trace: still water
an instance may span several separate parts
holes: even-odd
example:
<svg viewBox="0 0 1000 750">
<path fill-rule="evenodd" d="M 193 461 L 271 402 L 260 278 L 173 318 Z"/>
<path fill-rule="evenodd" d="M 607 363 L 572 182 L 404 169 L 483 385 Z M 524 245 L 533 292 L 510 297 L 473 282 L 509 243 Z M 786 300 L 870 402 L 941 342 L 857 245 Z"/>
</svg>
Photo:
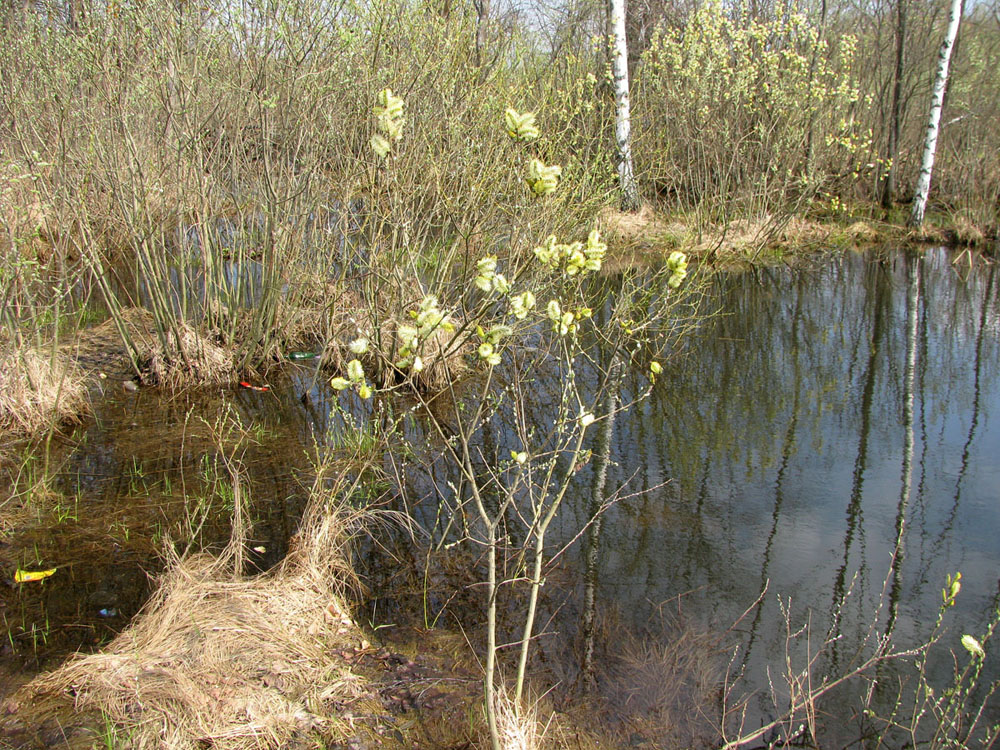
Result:
<svg viewBox="0 0 1000 750">
<path fill-rule="evenodd" d="M 782 660 L 786 633 L 778 599 L 790 600 L 794 626 L 809 621 L 815 646 L 828 634 L 838 639 L 816 673 L 834 673 L 848 662 L 869 630 L 893 629 L 898 644 L 912 645 L 928 633 L 938 613 L 946 576 L 961 570 L 963 587 L 941 645 L 966 658 L 958 641 L 963 633 L 981 633 L 1000 593 L 1000 311 L 995 265 L 968 274 L 953 266 L 945 250 L 929 250 L 920 260 L 894 254 L 881 259 L 851 254 L 812 270 L 773 269 L 719 278 L 716 291 L 719 314 L 672 363 L 651 399 L 621 425 L 616 437 L 618 480 L 634 490 L 659 487 L 611 508 L 600 531 L 599 596 L 641 619 L 652 605 L 691 591 L 687 610 L 720 628 L 729 627 L 766 587 L 762 604 L 737 626 L 744 639 L 741 657 L 758 689 L 766 689 L 765 666 Z M 994 678 L 999 670 L 995 652 L 989 660 Z M 937 677 L 951 670 L 946 658 Z"/>
<path fill-rule="evenodd" d="M 757 691 L 748 708 L 749 726 L 774 718 L 771 684 L 785 698 L 780 671 L 787 652 L 797 672 L 828 642 L 811 673 L 815 682 L 842 674 L 872 653 L 875 639 L 890 634 L 897 649 L 911 648 L 927 639 L 939 612 L 947 577 L 961 571 L 963 588 L 928 667 L 933 686 L 943 690 L 952 674 L 951 651 L 968 660 L 959 640 L 965 632 L 981 636 L 1000 601 L 1000 310 L 995 264 L 974 270 L 952 266 L 949 252 L 936 248 L 920 256 L 848 254 L 810 269 L 772 268 L 714 278 L 704 309 L 714 317 L 678 346 L 650 397 L 616 420 L 607 490 L 619 497 L 583 535 L 594 510 L 589 503 L 590 471 L 579 471 L 577 490 L 560 512 L 550 549 L 576 539 L 552 574 L 546 615 L 548 640 L 578 643 L 587 618 L 583 580 L 594 583 L 597 614 L 612 640 L 620 627 L 655 638 L 662 613 L 719 636 L 733 657 L 728 668 L 745 676 L 736 694 Z M 849 746 L 861 735 L 854 694 L 837 693 L 822 703 L 820 723 L 828 742 Z M 544 425 L 555 397 L 540 376 L 526 410 Z M 496 428 L 483 441 L 500 458 L 519 448 L 516 437 Z M 911 676 L 903 663 L 880 669 L 880 680 L 889 685 Z M 637 372 L 622 387 L 622 403 L 644 390 L 647 378 Z M 409 508 L 428 530 L 442 524 L 431 509 Z M 993 652 L 984 671 L 991 680 L 1000 676 L 1000 663 Z M 421 491 L 448 495 L 440 476 Z M 993 723 L 1000 719 L 996 696 L 986 714 Z M 571 682 L 574 670 L 563 669 L 561 678 Z M 788 628 L 802 633 L 788 644 Z"/>
<path fill-rule="evenodd" d="M 879 597 L 902 522 L 898 628 L 912 628 L 935 617 L 946 573 L 963 572 L 962 608 L 971 616 L 996 599 L 1000 570 L 1000 316 L 994 266 L 963 281 L 943 253 L 931 251 L 918 263 L 900 256 L 878 263 L 853 254 L 813 271 L 774 270 L 720 280 L 720 317 L 665 374 L 663 386 L 617 434 L 622 481 L 635 469 L 642 487 L 671 483 L 622 508 L 603 528 L 608 593 L 628 609 L 701 586 L 710 587 L 721 604 L 740 610 L 768 580 L 773 593 L 792 596 L 799 606 L 829 612 L 854 580 L 854 608 L 862 612 Z"/>
<path fill-rule="evenodd" d="M 783 602 L 795 627 L 808 622 L 813 644 L 834 638 L 816 674 L 834 674 L 849 664 L 868 633 L 892 631 L 898 645 L 913 645 L 927 634 L 937 615 L 946 576 L 961 570 L 963 589 L 948 617 L 935 679 L 946 678 L 962 633 L 981 633 L 1000 596 L 1000 306 L 995 266 L 953 267 L 948 251 L 936 248 L 918 257 L 849 254 L 808 269 L 774 268 L 713 278 L 706 304 L 715 316 L 676 348 L 650 398 L 616 420 L 608 487 L 621 493 L 588 534 L 580 534 L 592 515 L 587 499 L 588 470 L 579 472 L 580 492 L 561 509 L 553 541 L 577 540 L 553 572 L 548 627 L 575 644 L 582 615 L 584 579 L 595 583 L 596 608 L 627 629 L 642 630 L 666 602 L 700 628 L 725 635 L 750 689 L 767 693 L 767 666 L 781 663 L 786 649 Z M 2 656 L 7 669 L 35 669 L 75 648 L 93 648 L 123 626 L 141 605 L 159 564 L 155 547 L 196 527 L 203 544 L 223 543 L 226 500 L 214 500 L 217 515 L 202 513 L 216 475 L 219 414 L 232 408 L 256 438 L 241 449 L 254 504 L 254 564 L 264 570 L 283 556 L 307 495 L 310 447 L 316 437 L 334 441 L 343 421 L 328 408 L 336 396 L 306 362 L 274 381 L 267 394 L 229 387 L 163 398 L 150 389 L 132 393 L 108 386 L 96 399 L 96 415 L 63 445 L 49 446 L 59 462 L 54 495 L 37 500 L 35 528 L 4 540 L 4 557 L 26 566 L 60 566 L 45 586 L 0 589 L 0 608 L 9 634 Z M 418 418 L 408 421 L 408 438 L 418 447 L 412 464 L 407 507 L 432 539 L 440 519 L 432 496 L 448 483 L 417 465 L 436 453 Z M 394 615 L 391 593 L 404 577 L 391 570 L 424 558 L 413 550 L 391 564 L 373 552 L 368 573 L 375 594 L 365 613 L 374 621 Z M 472 589 L 454 598 L 444 590 L 429 598 L 430 615 L 478 603 Z M 773 713 L 763 694 L 750 703 L 758 722 Z M 637 375 L 621 389 L 625 398 L 647 385 Z M 422 592 L 395 599 L 397 608 L 418 606 Z M 502 433 L 490 437 L 499 456 L 510 454 Z M 986 672 L 998 675 L 997 655 L 989 653 Z M 534 411 L 544 420 L 545 388 Z"/>
</svg>

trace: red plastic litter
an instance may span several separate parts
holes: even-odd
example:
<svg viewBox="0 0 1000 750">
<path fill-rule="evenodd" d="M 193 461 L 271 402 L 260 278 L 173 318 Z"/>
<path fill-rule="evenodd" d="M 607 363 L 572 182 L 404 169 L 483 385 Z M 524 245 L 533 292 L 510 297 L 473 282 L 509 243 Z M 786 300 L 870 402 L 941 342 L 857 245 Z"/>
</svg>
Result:
<svg viewBox="0 0 1000 750">
<path fill-rule="evenodd" d="M 266 386 L 256 386 L 246 381 L 240 381 L 239 385 L 245 388 L 253 390 L 265 392 L 270 389 Z"/>
</svg>

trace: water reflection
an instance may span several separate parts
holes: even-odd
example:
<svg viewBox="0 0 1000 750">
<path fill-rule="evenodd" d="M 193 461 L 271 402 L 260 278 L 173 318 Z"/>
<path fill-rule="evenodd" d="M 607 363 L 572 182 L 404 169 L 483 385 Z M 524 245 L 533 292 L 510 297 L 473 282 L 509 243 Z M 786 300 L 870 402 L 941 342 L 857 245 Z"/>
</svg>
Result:
<svg viewBox="0 0 1000 750">
<path fill-rule="evenodd" d="M 994 265 L 961 280 L 943 251 L 931 251 L 917 261 L 901 255 L 876 263 L 854 254 L 809 272 L 780 269 L 718 281 L 722 315 L 689 345 L 687 354 L 672 364 L 654 395 L 631 420 L 621 420 L 617 433 L 617 481 L 625 481 L 636 468 L 642 488 L 653 488 L 669 478 L 672 484 L 611 509 L 604 521 L 601 564 L 602 598 L 641 618 L 650 605 L 685 591 L 700 590 L 700 615 L 722 628 L 735 619 L 767 583 L 770 591 L 751 623 L 744 657 L 751 673 L 763 675 L 764 666 L 782 653 L 784 631 L 775 595 L 791 596 L 799 611 L 811 610 L 814 632 L 839 634 L 830 667 L 834 672 L 867 633 L 890 576 L 890 607 L 882 609 L 881 629 L 893 630 L 902 643 L 913 643 L 934 623 L 946 574 L 961 570 L 965 585 L 954 617 L 965 633 L 980 627 L 998 586 L 1000 509 L 1000 428 L 995 417 L 1000 403 L 1000 318 Z"/>
<path fill-rule="evenodd" d="M 27 519 L 15 519 L 17 534 L 2 539 L 4 562 L 32 569 L 56 567 L 58 572 L 42 585 L 0 587 L 0 622 L 9 634 L 0 648 L 0 671 L 18 669 L 34 670 L 77 649 L 92 649 L 121 629 L 146 601 L 155 575 L 163 568 L 163 548 L 172 539 L 180 553 L 194 540 L 194 548 L 221 549 L 228 540 L 232 493 L 223 491 L 229 477 L 221 474 L 220 451 L 234 452 L 241 465 L 254 467 L 245 474 L 254 528 L 252 568 L 266 569 L 282 558 L 299 521 L 307 494 L 298 419 L 287 421 L 273 410 L 277 399 L 237 388 L 213 388 L 174 394 L 164 400 L 154 389 L 131 393 L 107 384 L 107 393 L 93 393 L 98 417 L 82 426 L 69 441 L 24 448 L 35 453 L 32 465 L 41 477 L 43 455 L 48 455 L 47 481 L 34 486 L 25 481 Z M 232 430 L 221 443 L 212 434 L 223 419 L 238 419 L 247 430 L 241 438 Z M 302 410 L 285 410 L 292 416 Z"/>
<path fill-rule="evenodd" d="M 576 539 L 589 522 L 588 534 L 564 558 L 576 572 L 549 601 L 553 625 L 568 641 L 578 629 L 584 673 L 593 657 L 594 611 L 613 608 L 640 631 L 661 603 L 683 594 L 686 615 L 719 632 L 730 627 L 767 587 L 767 594 L 740 626 L 742 663 L 751 687 L 767 692 L 767 668 L 783 661 L 786 631 L 778 597 L 790 602 L 796 624 L 808 621 L 816 642 L 831 636 L 830 656 L 816 668 L 831 675 L 847 667 L 867 638 L 892 633 L 898 645 L 916 645 L 935 621 L 946 576 L 962 570 L 965 585 L 952 619 L 954 649 L 962 632 L 980 632 L 998 591 L 1000 501 L 1000 433 L 995 416 L 1000 405 L 1000 312 L 992 265 L 964 279 L 951 267 L 945 250 L 932 250 L 921 256 L 892 255 L 881 259 L 852 254 L 808 271 L 779 268 L 717 278 L 708 308 L 720 311 L 670 362 L 649 400 L 616 421 L 605 478 L 596 459 L 578 477 L 574 499 L 561 508 L 553 546 Z M 442 467 L 434 467 L 417 490 L 416 517 L 431 534 L 444 532 L 437 508 L 451 499 Z M 527 411 L 543 422 L 557 396 L 550 378 L 540 376 L 526 395 Z M 490 428 L 480 448 L 499 459 L 518 447 L 502 430 Z M 626 373 L 618 394 L 625 403 L 647 386 L 643 373 Z M 604 497 L 621 496 L 596 517 L 596 486 Z M 950 664 L 941 663 L 934 679 L 950 678 Z M 422 445 L 418 424 L 410 437 Z M 600 456 L 597 434 L 591 447 Z"/>
</svg>

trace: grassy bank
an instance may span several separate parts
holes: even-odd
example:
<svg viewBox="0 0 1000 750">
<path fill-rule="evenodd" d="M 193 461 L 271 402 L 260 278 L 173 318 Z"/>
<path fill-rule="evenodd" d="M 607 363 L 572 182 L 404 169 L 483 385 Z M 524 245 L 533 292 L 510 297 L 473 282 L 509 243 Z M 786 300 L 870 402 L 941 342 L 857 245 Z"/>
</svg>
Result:
<svg viewBox="0 0 1000 750">
<path fill-rule="evenodd" d="M 249 498 L 240 437 L 217 433 L 221 471 L 216 492 L 230 488 L 232 535 L 222 553 L 197 552 L 197 538 L 179 536 L 162 544 L 163 568 L 144 607 L 119 634 L 98 649 L 70 656 L 62 665 L 33 678 L 15 674 L 17 684 L 5 682 L 0 693 L 0 746 L 14 748 L 53 746 L 73 748 L 197 748 L 209 743 L 219 748 L 420 747 L 480 747 L 490 743 L 484 711 L 481 654 L 462 634 L 441 629 L 395 626 L 373 631 L 355 612 L 361 588 L 351 564 L 352 549 L 361 537 L 386 524 L 407 526 L 407 519 L 375 510 L 358 510 L 368 496 L 362 478 L 352 481 L 341 451 L 315 473 L 303 519 L 280 564 L 263 573 L 247 573 L 246 562 L 250 554 Z M 503 691 L 499 716 L 505 748 L 600 748 L 615 744 L 607 732 L 626 717 L 652 732 L 664 715 L 650 716 L 624 707 L 631 676 L 656 667 L 634 642 L 625 644 L 614 669 L 620 710 L 613 714 L 607 705 L 607 725 L 591 722 L 590 704 L 556 710 L 553 699 L 541 697 L 519 705 Z M 660 669 L 685 670 L 686 660 L 707 658 L 715 648 L 691 634 L 660 660 Z M 38 485 L 46 478 L 30 476 L 23 492 L 31 495 L 27 515 L 47 513 L 59 495 Z M 4 520 L 18 521 L 4 506 Z"/>
<path fill-rule="evenodd" d="M 658 213 L 647 204 L 638 213 L 624 214 L 609 206 L 600 213 L 600 222 L 613 249 L 612 254 L 618 267 L 647 264 L 666 257 L 673 251 L 681 250 L 709 268 L 810 261 L 847 250 L 865 250 L 885 247 L 918 249 L 928 246 L 946 246 L 955 248 L 957 255 L 974 255 L 989 259 L 996 256 L 998 244 L 979 228 L 960 221 L 953 223 L 947 215 L 930 214 L 920 228 L 908 227 L 903 220 L 856 219 L 852 216 L 803 218 L 789 217 L 783 220 L 734 221 L 722 226 L 698 229 L 697 222 L 682 214 L 667 212 Z"/>
</svg>

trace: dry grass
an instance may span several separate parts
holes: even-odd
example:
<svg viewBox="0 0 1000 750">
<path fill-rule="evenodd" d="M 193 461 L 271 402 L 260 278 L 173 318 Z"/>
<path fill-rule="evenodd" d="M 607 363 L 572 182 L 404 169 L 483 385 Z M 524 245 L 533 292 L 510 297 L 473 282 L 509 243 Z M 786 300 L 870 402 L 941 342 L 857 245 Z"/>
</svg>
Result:
<svg viewBox="0 0 1000 750">
<path fill-rule="evenodd" d="M 5 229 L 0 234 L 0 257 L 5 257 L 14 251 L 25 258 L 44 258 L 51 252 L 49 237 L 53 223 L 49 208 L 42 203 L 34 189 L 32 175 L 28 165 L 11 160 L 0 167 L 0 225 Z"/>
<path fill-rule="evenodd" d="M 8 351 L 0 356 L 0 431 L 30 434 L 55 425 L 78 421 L 89 409 L 86 387 L 78 369 L 59 353 L 42 353 L 31 347 L 18 351 Z"/>
<path fill-rule="evenodd" d="M 712 228 L 699 232 L 682 221 L 668 220 L 658 214 L 647 204 L 637 212 L 629 214 L 606 208 L 600 215 L 600 226 L 610 246 L 614 247 L 618 265 L 633 266 L 638 262 L 651 260 L 679 249 L 698 257 L 716 261 L 746 260 L 750 256 L 756 257 L 765 245 L 806 247 L 823 242 L 829 235 L 830 231 L 815 223 L 797 219 L 779 220 L 772 217 L 764 217 L 758 220 L 736 220 L 724 226 Z"/>
<path fill-rule="evenodd" d="M 495 694 L 497 726 L 501 747 L 505 750 L 540 750 L 545 746 L 544 737 L 546 727 L 539 722 L 537 706 L 520 705 L 501 687 Z"/>
<path fill-rule="evenodd" d="M 164 575 L 158 590 L 133 624 L 100 653 L 75 658 L 56 671 L 36 679 L 19 699 L 23 721 L 31 722 L 31 706 L 41 706 L 59 696 L 72 696 L 76 711 L 99 712 L 129 737 L 129 747 L 142 748 L 241 748 L 286 747 L 292 741 L 316 734 L 332 738 L 343 734 L 330 707 L 343 704 L 360 696 L 359 680 L 334 653 L 335 647 L 358 643 L 363 637 L 348 615 L 343 596 L 354 579 L 348 563 L 347 544 L 360 515 L 314 501 L 288 557 L 274 572 L 248 580 L 239 574 L 240 540 L 237 535 L 225 554 L 217 558 L 202 554 L 172 563 Z"/>
<path fill-rule="evenodd" d="M 107 320 L 99 325 L 79 331 L 73 340 L 64 345 L 64 353 L 71 358 L 89 375 L 95 375 L 100 372 L 124 376 L 133 372 L 127 361 L 127 351 L 120 332 L 114 320 Z M 153 328 L 152 315 L 144 309 L 133 307 L 124 309 L 119 313 L 119 323 L 132 340 L 151 337 Z"/>
<path fill-rule="evenodd" d="M 879 238 L 879 234 L 877 230 L 867 222 L 861 221 L 856 221 L 847 227 L 846 232 L 851 239 L 858 244 L 867 244 L 876 242 Z"/>
<path fill-rule="evenodd" d="M 643 205 L 638 212 L 630 213 L 611 208 L 604 208 L 599 215 L 599 227 L 614 256 L 608 259 L 609 268 L 627 267 L 635 265 L 650 254 L 666 254 L 673 250 L 688 246 L 691 242 L 691 230 L 679 221 L 667 222 L 648 205 Z"/>
<path fill-rule="evenodd" d="M 610 261 L 609 268 L 647 263 L 676 249 L 680 249 L 699 259 L 740 267 L 767 257 L 772 250 L 783 258 L 789 255 L 804 254 L 848 246 L 861 247 L 891 240 L 921 242 L 931 239 L 925 229 L 921 236 L 887 224 L 875 226 L 868 222 L 857 221 L 846 227 L 836 223 L 796 217 L 765 216 L 754 220 L 736 220 L 724 225 L 706 228 L 699 232 L 682 221 L 666 219 L 647 205 L 634 214 L 607 209 L 601 213 L 600 226 L 617 256 Z M 970 238 L 975 236 L 972 229 L 968 229 Z"/>
<path fill-rule="evenodd" d="M 390 388 L 401 383 L 408 378 L 414 387 L 425 393 L 439 393 L 464 377 L 470 371 L 465 357 L 474 350 L 467 333 L 463 335 L 437 328 L 424 340 L 418 353 L 424 365 L 419 373 L 405 372 L 396 368 L 393 364 L 401 359 L 401 342 L 397 334 L 399 323 L 396 319 L 384 319 L 379 328 L 378 342 L 374 341 L 368 353 L 360 357 L 366 371 L 374 375 L 379 387 Z M 348 320 L 337 335 L 331 338 L 324 351 L 324 366 L 344 374 L 346 363 L 356 357 L 348 349 L 349 342 L 360 335 L 370 339 L 368 332 L 374 329 L 371 310 L 361 310 L 362 321 Z M 456 320 L 456 327 L 462 328 Z"/>
<path fill-rule="evenodd" d="M 709 228 L 691 248 L 692 252 L 701 257 L 727 262 L 756 261 L 767 248 L 814 250 L 827 241 L 830 235 L 830 229 L 814 222 L 793 217 L 764 216 L 753 220 L 735 220 L 723 226 Z"/>
<path fill-rule="evenodd" d="M 438 393 L 448 388 L 449 384 L 459 381 L 469 370 L 465 357 L 474 350 L 467 334 L 450 332 L 439 326 L 424 340 L 418 353 L 422 359 L 424 366 L 419 373 L 407 375 L 419 390 L 429 393 Z M 400 342 L 396 334 L 398 321 L 390 321 L 382 327 L 381 338 L 382 346 L 385 351 L 381 356 L 387 364 L 400 359 Z M 382 387 L 388 387 L 399 381 L 404 374 L 392 367 L 382 367 Z M 460 321 L 454 320 L 455 326 L 460 332 L 462 328 Z"/>
<path fill-rule="evenodd" d="M 391 365 L 400 359 L 397 331 L 400 322 L 410 322 L 400 310 L 415 308 L 422 295 L 416 285 L 406 290 L 405 300 L 387 293 L 385 298 L 369 300 L 362 293 L 334 282 L 307 290 L 297 307 L 286 309 L 283 318 L 287 321 L 282 331 L 284 348 L 312 347 L 317 346 L 322 349 L 322 367 L 329 372 L 345 376 L 347 363 L 352 359 L 359 358 L 377 387 L 386 388 L 399 384 L 407 376 Z M 475 348 L 467 341 L 455 339 L 455 335 L 440 328 L 423 343 L 420 353 L 425 366 L 421 372 L 412 376 L 413 385 L 426 392 L 439 392 L 465 375 L 468 369 L 465 358 Z M 370 340 L 371 347 L 368 353 L 360 356 L 351 353 L 349 344 L 360 337 Z"/>
<path fill-rule="evenodd" d="M 113 745 L 140 749 L 338 747 L 468 747 L 489 745 L 481 704 L 482 678 L 463 637 L 438 631 L 415 634 L 413 659 L 369 645 L 345 608 L 345 591 L 354 584 L 347 551 L 352 528 L 365 521 L 358 514 L 314 499 L 286 560 L 275 571 L 252 579 L 239 576 L 240 533 L 222 556 L 197 555 L 170 563 L 157 591 L 131 626 L 100 653 L 78 657 L 17 691 L 0 712 L 0 735 L 17 738 L 31 737 L 81 749 L 114 738 Z M 543 703 L 518 708 L 506 697 L 499 711 L 504 750 L 607 747 L 592 739 L 588 726 L 573 726 Z"/>
<path fill-rule="evenodd" d="M 150 312 L 141 308 L 128 308 L 118 312 L 117 319 L 110 319 L 95 327 L 79 332 L 72 342 L 64 346 L 64 352 L 89 374 L 103 373 L 126 377 L 134 374 L 134 368 L 129 364 L 125 338 L 134 343 L 138 360 L 137 364 L 144 382 L 173 388 L 227 382 L 234 379 L 235 367 L 232 350 L 218 344 L 183 321 L 177 321 L 170 330 L 163 332 L 167 347 L 156 332 L 154 320 Z"/>
<path fill-rule="evenodd" d="M 604 750 L 623 746 L 623 736 L 604 732 L 592 707 L 581 703 L 562 705 L 557 709 L 547 695 L 537 699 L 525 699 L 519 704 L 515 703 L 512 696 L 512 686 L 500 684 L 496 692 L 496 710 L 498 734 L 502 750 Z M 486 748 L 491 747 L 484 716 L 471 746 Z"/>
<path fill-rule="evenodd" d="M 234 366 L 232 352 L 214 343 L 183 321 L 177 321 L 172 328 L 164 333 L 165 344 L 156 337 L 144 338 L 138 346 L 138 358 L 144 381 L 170 388 L 178 388 L 193 384 L 213 384 L 233 380 Z"/>
<path fill-rule="evenodd" d="M 982 228 L 975 224 L 966 217 L 961 215 L 954 215 L 950 217 L 951 223 L 957 244 L 964 246 L 970 246 L 974 247 L 978 246 L 985 245 L 987 241 L 987 235 Z"/>
</svg>

